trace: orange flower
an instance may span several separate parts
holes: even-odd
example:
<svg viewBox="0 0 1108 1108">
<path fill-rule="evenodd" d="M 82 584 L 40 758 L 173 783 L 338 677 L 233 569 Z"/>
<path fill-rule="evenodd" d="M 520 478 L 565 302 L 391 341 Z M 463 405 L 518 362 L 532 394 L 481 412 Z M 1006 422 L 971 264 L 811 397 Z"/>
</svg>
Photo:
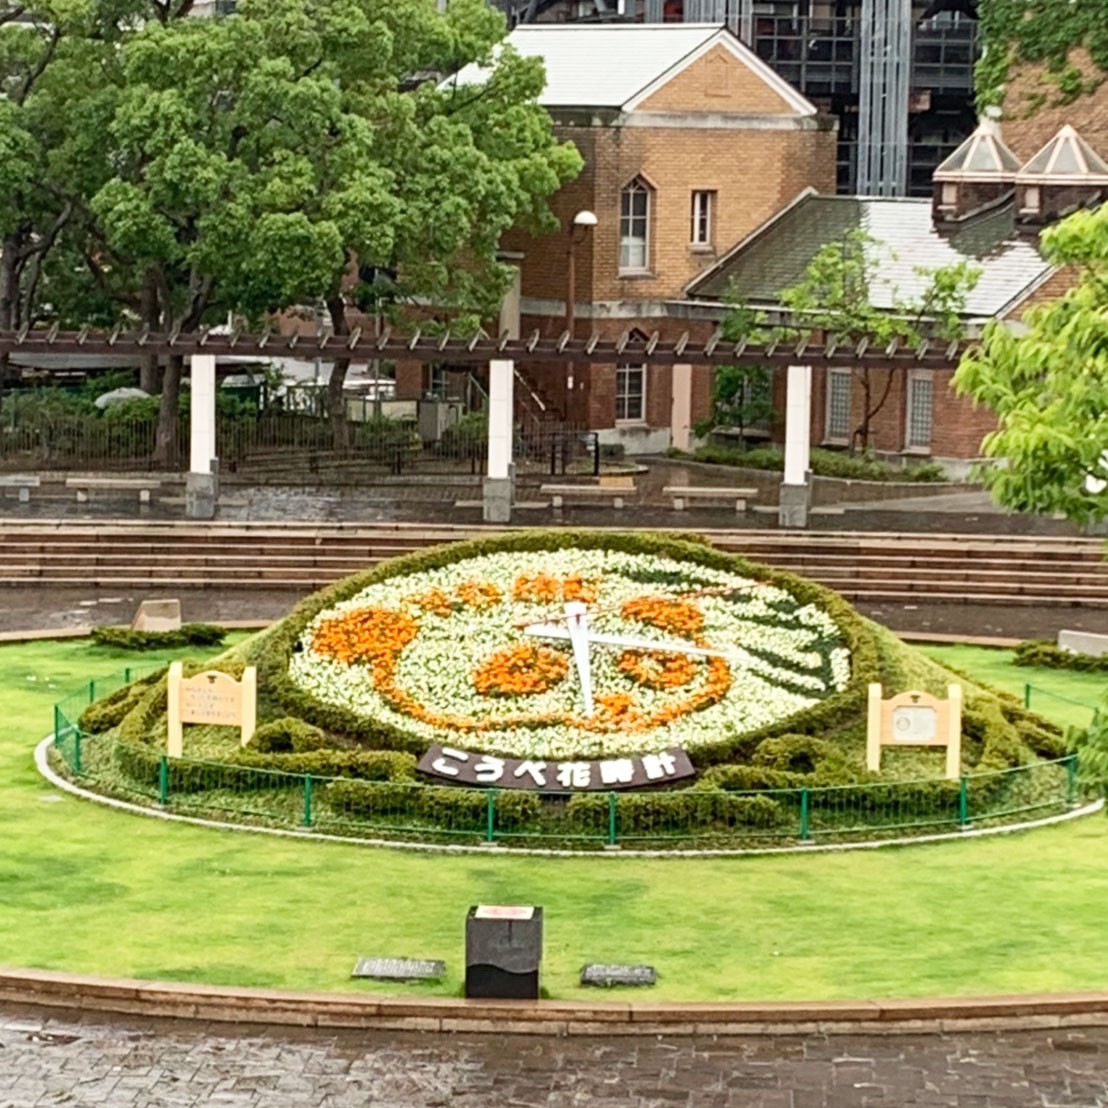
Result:
<svg viewBox="0 0 1108 1108">
<path fill-rule="evenodd" d="M 585 579 L 579 574 L 572 574 L 561 578 L 545 573 L 540 573 L 532 576 L 521 575 L 514 582 L 512 595 L 516 600 L 550 604 L 566 601 L 580 601 L 586 603 L 592 603 L 598 598 L 600 590 L 600 579 Z"/>
<path fill-rule="evenodd" d="M 695 605 L 687 601 L 661 596 L 632 598 L 623 604 L 621 610 L 623 618 L 646 624 L 677 635 L 690 638 L 700 633 L 704 624 L 704 615 Z"/>
<path fill-rule="evenodd" d="M 315 652 L 345 664 L 367 663 L 375 667 L 393 659 L 418 634 L 418 625 L 415 619 L 403 612 L 380 608 L 363 608 L 349 611 L 321 622 L 313 633 L 312 648 Z"/>
<path fill-rule="evenodd" d="M 678 688 L 689 683 L 697 675 L 697 661 L 689 655 L 660 651 L 649 651 L 633 649 L 624 652 L 619 658 L 617 663 L 620 670 L 646 687 L 658 690 Z"/>
<path fill-rule="evenodd" d="M 522 643 L 494 652 L 473 673 L 473 682 L 476 690 L 483 695 L 508 696 L 531 695 L 547 691 L 565 678 L 569 669 L 569 662 L 564 654 L 549 647 L 528 643 Z"/>
</svg>

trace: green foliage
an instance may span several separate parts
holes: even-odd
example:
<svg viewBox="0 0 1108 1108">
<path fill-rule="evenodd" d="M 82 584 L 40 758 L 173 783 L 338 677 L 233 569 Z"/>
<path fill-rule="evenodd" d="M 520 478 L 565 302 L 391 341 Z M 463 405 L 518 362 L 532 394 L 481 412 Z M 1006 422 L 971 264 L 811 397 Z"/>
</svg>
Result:
<svg viewBox="0 0 1108 1108">
<path fill-rule="evenodd" d="M 1043 67 L 1043 83 L 1054 87 L 1053 104 L 1066 104 L 1098 87 L 1108 73 L 1108 32 L 1102 8 L 1091 2 L 1060 3 L 1056 0 L 982 0 L 979 11 L 980 29 L 983 51 L 975 73 L 979 109 L 1005 104 L 1006 83 L 1013 65 L 1028 63 Z M 1085 80 L 1070 60 L 1073 50 L 1082 46 L 1087 49 L 1099 73 Z M 1011 114 L 1030 114 L 1046 99 L 1039 94 L 1039 103 L 1005 105 Z"/>
<path fill-rule="evenodd" d="M 986 327 L 982 342 L 965 356 L 954 378 L 955 389 L 992 410 L 999 424 L 982 442 L 983 454 L 997 463 L 982 468 L 981 476 L 996 500 L 1010 510 L 1043 513 L 1060 512 L 1081 525 L 1108 518 L 1108 203 L 1093 211 L 1080 211 L 1042 233 L 1042 250 L 1054 265 L 1073 267 L 1077 282 L 1064 296 L 1025 313 L 1024 328 L 1018 335 L 1003 321 L 992 321 Z"/>
<path fill-rule="evenodd" d="M 176 630 L 164 631 L 138 631 L 125 627 L 106 625 L 94 627 L 91 632 L 91 636 L 96 645 L 115 649 L 146 651 L 188 646 L 216 647 L 222 643 L 227 633 L 226 629 L 217 625 L 202 623 L 186 623 Z"/>
<path fill-rule="evenodd" d="M 1103 710 L 1095 714 L 1087 729 L 1071 729 L 1069 736 L 1071 749 L 1078 754 L 1078 781 L 1086 789 L 1100 795 L 1108 791 L 1108 710 Z M 1104 705 L 1108 709 L 1108 699 Z"/>
<path fill-rule="evenodd" d="M 741 439 L 748 428 L 772 422 L 777 415 L 772 401 L 772 370 L 758 366 L 738 365 L 717 367 L 713 375 L 712 410 L 710 419 L 694 428 L 698 435 L 705 435 L 717 427 L 737 430 Z"/>
<path fill-rule="evenodd" d="M 816 447 L 810 450 L 810 469 L 817 476 L 885 482 L 941 482 L 946 480 L 942 467 L 935 463 L 927 462 L 900 466 L 879 460 L 869 452 L 855 455 Z M 731 447 L 710 443 L 696 449 L 692 455 L 695 460 L 706 463 L 781 472 L 784 467 L 784 454 L 779 446 L 756 447 L 748 450 L 737 450 Z"/>
<path fill-rule="evenodd" d="M 249 749 L 261 753 L 301 753 L 319 750 L 325 747 L 328 741 L 325 732 L 321 729 L 294 717 L 283 717 L 258 727 L 249 741 Z"/>
<path fill-rule="evenodd" d="M 1108 655 L 1097 656 L 1063 649 L 1053 642 L 1040 640 L 1028 640 L 1018 644 L 1014 651 L 1014 663 L 1021 666 L 1034 666 L 1058 669 L 1067 669 L 1085 672 L 1108 672 Z"/>
</svg>

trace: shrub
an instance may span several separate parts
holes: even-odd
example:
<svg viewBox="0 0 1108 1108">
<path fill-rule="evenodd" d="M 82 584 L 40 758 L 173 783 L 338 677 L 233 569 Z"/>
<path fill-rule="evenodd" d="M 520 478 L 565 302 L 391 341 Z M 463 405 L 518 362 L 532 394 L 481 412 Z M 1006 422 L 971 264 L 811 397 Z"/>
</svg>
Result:
<svg viewBox="0 0 1108 1108">
<path fill-rule="evenodd" d="M 278 753 L 301 752 L 320 750 L 329 743 L 326 734 L 322 729 L 297 718 L 286 716 L 258 727 L 249 741 L 249 749 L 261 753 Z"/>
<path fill-rule="evenodd" d="M 886 482 L 940 482 L 946 480 L 942 467 L 931 461 L 902 467 L 880 460 L 871 454 L 855 455 L 814 447 L 810 452 L 809 468 L 816 476 Z M 782 449 L 776 446 L 763 446 L 741 451 L 725 445 L 710 443 L 696 449 L 693 454 L 694 459 L 705 463 L 740 467 L 771 471 L 784 471 L 784 457 Z"/>
<path fill-rule="evenodd" d="M 167 631 L 138 631 L 124 627 L 103 625 L 92 628 L 91 636 L 97 645 L 118 649 L 139 651 L 190 646 L 211 647 L 221 645 L 227 633 L 225 628 L 217 625 L 202 623 L 188 623 L 177 630 Z"/>
<path fill-rule="evenodd" d="M 1014 651 L 1014 661 L 1016 665 L 1068 669 L 1084 672 L 1108 672 L 1108 654 L 1098 656 L 1066 650 L 1049 641 L 1028 640 L 1018 644 Z"/>
</svg>

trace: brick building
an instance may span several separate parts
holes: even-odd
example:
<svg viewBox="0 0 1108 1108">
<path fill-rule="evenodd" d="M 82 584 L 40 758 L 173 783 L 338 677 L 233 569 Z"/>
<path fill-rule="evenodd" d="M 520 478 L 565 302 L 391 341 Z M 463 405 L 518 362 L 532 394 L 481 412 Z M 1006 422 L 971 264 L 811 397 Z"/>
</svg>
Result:
<svg viewBox="0 0 1108 1108">
<path fill-rule="evenodd" d="M 552 115 L 558 136 L 575 142 L 586 163 L 581 175 L 552 199 L 562 231 L 537 239 L 518 234 L 505 239 L 505 253 L 520 260 L 519 325 L 524 332 L 561 333 L 567 325 L 569 251 L 574 253 L 574 333 L 614 336 L 635 328 L 674 337 L 691 328 L 709 334 L 715 326 L 712 312 L 690 320 L 684 290 L 691 280 L 805 189 L 835 191 L 835 126 L 728 31 L 715 25 L 569 25 L 521 25 L 507 40 L 521 53 L 544 58 L 548 83 L 541 99 Z M 635 452 L 663 449 L 670 444 L 674 404 L 672 373 L 669 368 L 603 365 L 574 380 L 563 365 L 529 367 L 520 403 L 530 400 Z M 709 380 L 697 375 L 692 417 L 708 415 Z M 573 224 L 579 212 L 595 214 L 595 227 Z M 463 70 L 459 81 L 479 75 Z"/>
</svg>

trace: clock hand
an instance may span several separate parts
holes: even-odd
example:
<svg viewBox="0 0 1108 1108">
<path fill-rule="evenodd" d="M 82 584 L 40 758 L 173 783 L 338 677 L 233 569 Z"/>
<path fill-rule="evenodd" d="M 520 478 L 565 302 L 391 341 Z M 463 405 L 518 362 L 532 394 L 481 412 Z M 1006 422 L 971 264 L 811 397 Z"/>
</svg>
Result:
<svg viewBox="0 0 1108 1108">
<path fill-rule="evenodd" d="M 592 691 L 589 646 L 590 637 L 587 624 L 587 606 L 578 600 L 565 603 L 566 621 L 580 683 L 585 714 L 590 717 L 594 714 Z"/>
</svg>

